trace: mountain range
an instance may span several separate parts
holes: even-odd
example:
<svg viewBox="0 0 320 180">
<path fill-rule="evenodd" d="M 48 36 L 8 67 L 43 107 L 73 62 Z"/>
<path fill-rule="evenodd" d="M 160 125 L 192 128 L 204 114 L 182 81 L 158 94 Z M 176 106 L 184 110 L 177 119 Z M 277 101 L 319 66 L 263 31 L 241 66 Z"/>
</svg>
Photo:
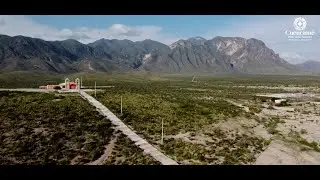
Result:
<svg viewBox="0 0 320 180">
<path fill-rule="evenodd" d="M 41 71 L 61 73 L 86 72 L 89 71 L 114 72 L 146 71 L 151 72 L 174 73 L 235 73 L 268 74 L 272 73 L 280 74 L 297 73 L 305 70 L 302 65 L 293 65 L 282 59 L 279 55 L 269 48 L 260 40 L 252 38 L 248 39 L 237 37 L 222 37 L 218 36 L 208 40 L 201 37 L 195 37 L 184 40 L 180 40 L 168 46 L 162 43 L 148 39 L 143 41 L 118 40 L 101 39 L 89 44 L 84 44 L 72 39 L 61 41 L 46 41 L 41 39 L 21 36 L 14 36 L 0 35 L 0 71 Z"/>
<path fill-rule="evenodd" d="M 318 61 L 314 61 L 311 60 L 307 61 L 303 63 L 297 64 L 297 65 L 302 71 L 312 73 L 319 73 L 320 71 L 320 62 Z"/>
</svg>

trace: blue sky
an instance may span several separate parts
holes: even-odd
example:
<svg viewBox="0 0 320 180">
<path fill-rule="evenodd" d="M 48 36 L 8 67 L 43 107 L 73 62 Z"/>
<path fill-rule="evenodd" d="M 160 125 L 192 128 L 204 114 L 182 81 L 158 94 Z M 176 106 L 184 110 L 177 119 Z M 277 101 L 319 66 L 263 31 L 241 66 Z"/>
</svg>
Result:
<svg viewBox="0 0 320 180">
<path fill-rule="evenodd" d="M 178 16 L 164 15 L 132 15 L 132 16 L 90 15 L 86 16 L 82 15 L 38 15 L 36 16 L 0 16 L 0 34 L 4 34 L 12 36 L 19 35 L 40 38 L 46 40 L 54 40 L 75 39 L 83 43 L 89 43 L 102 38 L 109 39 L 129 39 L 133 41 L 138 41 L 146 39 L 152 39 L 169 45 L 170 44 L 180 39 L 185 39 L 196 36 L 200 36 L 205 38 L 210 39 L 216 36 L 235 36 L 247 38 L 256 38 L 265 42 L 267 46 L 271 48 L 287 60 L 291 62 L 306 60 L 319 60 L 320 53 L 318 49 L 320 43 L 318 30 L 320 27 L 320 16 L 303 16 L 308 22 L 307 29 L 316 31 L 316 35 L 310 42 L 290 42 L 284 32 L 293 29 L 293 21 L 297 16 L 270 16 L 220 15 L 182 15 Z"/>
<path fill-rule="evenodd" d="M 232 15 L 228 16 L 213 16 L 199 15 L 195 16 L 187 15 L 179 15 L 175 16 L 165 15 L 153 15 L 148 16 L 144 15 L 129 15 L 105 16 L 101 15 L 89 16 L 80 15 L 58 16 L 49 15 L 47 16 L 36 16 L 28 16 L 38 22 L 44 24 L 49 24 L 53 26 L 61 29 L 66 27 L 71 28 L 83 27 L 102 28 L 106 28 L 114 24 L 124 24 L 129 26 L 142 25 L 150 25 L 162 27 L 165 33 L 173 33 L 178 32 L 184 35 L 189 36 L 195 36 L 203 33 L 209 28 L 224 28 L 229 26 L 233 23 L 237 21 L 248 21 L 256 18 L 253 16 L 236 16 Z"/>
</svg>

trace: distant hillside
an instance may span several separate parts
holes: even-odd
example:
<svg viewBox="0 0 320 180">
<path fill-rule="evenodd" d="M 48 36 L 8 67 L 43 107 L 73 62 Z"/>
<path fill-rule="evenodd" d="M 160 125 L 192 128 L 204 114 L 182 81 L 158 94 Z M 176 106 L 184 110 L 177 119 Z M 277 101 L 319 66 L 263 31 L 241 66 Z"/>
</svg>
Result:
<svg viewBox="0 0 320 180">
<path fill-rule="evenodd" d="M 320 62 L 318 61 L 306 61 L 306 62 L 299 64 L 297 64 L 297 68 L 298 66 L 301 70 L 305 72 L 320 73 Z"/>
<path fill-rule="evenodd" d="M 293 73 L 298 72 L 298 68 L 288 63 L 261 41 L 256 39 L 246 39 L 239 37 L 216 37 L 209 40 L 199 37 L 190 38 L 186 40 L 180 40 L 169 46 L 152 40 L 147 40 L 134 42 L 129 40 L 114 40 L 101 39 L 89 44 L 83 44 L 75 40 L 70 39 L 62 41 L 45 41 L 40 39 L 21 36 L 16 36 L 12 37 L 4 35 L 0 35 L 0 71 L 39 71 L 63 73 L 86 72 L 130 72 L 141 71 L 167 73 L 222 73 L 281 74 Z"/>
<path fill-rule="evenodd" d="M 185 40 L 180 40 L 170 45 L 170 49 L 171 49 L 160 55 L 156 55 L 149 59 L 145 66 L 157 69 L 159 71 L 166 71 L 173 72 L 171 71 L 186 72 L 222 72 L 257 73 L 261 74 L 266 73 L 283 73 L 281 74 L 297 72 L 297 68 L 279 57 L 275 52 L 267 47 L 262 41 L 255 39 L 246 39 L 238 37 L 216 37 L 210 40 L 206 40 L 200 37 L 192 38 Z"/>
</svg>

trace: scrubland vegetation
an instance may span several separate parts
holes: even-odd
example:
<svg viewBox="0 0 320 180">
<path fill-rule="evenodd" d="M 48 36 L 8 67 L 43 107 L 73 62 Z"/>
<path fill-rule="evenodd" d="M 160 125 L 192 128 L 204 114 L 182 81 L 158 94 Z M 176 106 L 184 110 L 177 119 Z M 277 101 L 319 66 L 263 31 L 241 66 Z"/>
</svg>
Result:
<svg viewBox="0 0 320 180">
<path fill-rule="evenodd" d="M 111 123 L 101 115 L 87 102 L 78 96 L 61 95 L 50 93 L 34 93 L 12 92 L 0 91 L 0 164 L 27 164 L 31 165 L 42 164 L 53 164 L 57 165 L 78 164 L 85 164 L 97 159 L 103 154 L 105 147 L 109 142 L 113 136 L 114 131 L 111 127 Z M 125 160 L 122 164 L 151 163 L 155 163 L 152 158 L 146 156 L 126 138 L 122 137 L 118 143 L 121 148 L 117 155 Z"/>
<path fill-rule="evenodd" d="M 216 126 L 231 120 L 236 125 L 238 119 L 243 119 L 256 121 L 272 135 L 278 134 L 277 125 L 284 122 L 280 117 L 274 116 L 267 118 L 260 118 L 254 115 L 262 111 L 261 103 L 256 101 L 255 93 L 282 93 L 289 92 L 282 87 L 299 86 L 319 86 L 320 81 L 319 77 L 279 76 L 240 76 L 236 77 L 216 76 L 200 76 L 194 79 L 198 82 L 191 82 L 193 76 L 141 74 L 80 73 L 67 76 L 70 78 L 83 77 L 83 86 L 93 86 L 96 81 L 98 88 L 104 92 L 97 92 L 97 99 L 140 135 L 145 138 L 164 153 L 182 164 L 250 164 L 254 162 L 258 154 L 264 150 L 270 141 L 251 133 L 235 130 L 225 130 Z M 104 147 L 114 136 L 110 123 L 97 114 L 93 108 L 81 99 L 77 97 L 62 97 L 49 94 L 44 94 L 32 96 L 28 94 L 20 95 L 13 93 L 6 93 L 1 99 L 1 118 L 2 141 L 7 143 L 1 145 L 2 164 L 16 162 L 34 164 L 44 163 L 67 164 L 77 156 L 81 156 L 78 160 L 80 165 L 97 159 L 103 153 Z M 119 136 L 111 155 L 104 164 L 158 164 L 151 157 L 147 156 L 130 141 L 123 136 Z M 56 76 L 50 75 L 45 76 L 48 81 L 37 81 L 40 77 L 33 75 L 35 81 L 27 85 L 10 82 L 5 82 L 2 87 L 37 87 L 51 81 L 61 82 L 65 76 L 60 75 Z M 228 100 L 247 102 L 248 113 L 244 108 L 231 104 Z M 29 150 L 29 156 L 24 153 L 24 148 L 29 147 L 30 143 L 42 149 Z M 32 129 L 43 128 L 46 135 L 35 135 Z M 160 144 L 161 136 L 161 123 L 163 119 L 164 125 L 164 143 Z M 265 86 L 274 87 L 273 89 L 253 87 L 248 86 Z M 304 144 L 316 150 L 314 144 Z M 16 151 L 8 152 L 12 147 L 18 147 Z M 123 101 L 122 115 L 120 103 L 121 96 Z M 51 135 L 58 136 L 58 140 L 52 140 Z M 0 74 L 0 82 L 4 82 L 4 76 Z M 27 134 L 21 142 L 16 140 Z M 303 139 L 295 138 L 298 142 L 303 142 Z M 20 109 L 18 113 L 13 112 L 16 108 Z M 183 138 L 179 136 L 183 134 L 189 134 Z M 100 86 L 115 86 L 113 87 L 99 87 Z M 17 121 L 13 119 L 24 119 Z M 29 157 L 23 159 L 24 155 Z M 49 112 L 49 115 L 43 112 Z"/>
</svg>

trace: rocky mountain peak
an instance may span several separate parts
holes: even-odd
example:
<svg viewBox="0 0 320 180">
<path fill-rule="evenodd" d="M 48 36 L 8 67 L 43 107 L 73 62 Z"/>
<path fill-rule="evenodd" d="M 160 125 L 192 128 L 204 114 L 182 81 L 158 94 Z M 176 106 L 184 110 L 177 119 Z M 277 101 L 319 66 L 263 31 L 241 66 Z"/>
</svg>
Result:
<svg viewBox="0 0 320 180">
<path fill-rule="evenodd" d="M 257 45 L 261 46 L 265 46 L 265 43 L 262 41 L 258 39 L 254 38 L 251 38 L 247 40 L 248 44 Z"/>
<path fill-rule="evenodd" d="M 247 39 L 239 37 L 226 37 L 218 36 L 209 40 L 199 37 L 194 37 L 184 40 L 182 39 L 168 46 L 162 43 L 149 39 L 134 42 L 130 40 L 104 39 L 100 39 L 92 43 L 87 44 L 83 44 L 75 40 L 70 39 L 62 41 L 46 41 L 34 38 L 19 36 L 12 37 L 0 35 L 0 71 L 27 70 L 38 70 L 45 71 L 64 72 L 68 73 L 72 72 L 92 70 L 99 71 L 126 71 L 143 69 L 148 71 L 184 73 L 197 72 L 242 72 L 246 73 L 287 72 L 291 72 L 294 68 L 289 64 L 278 56 L 273 50 L 267 47 L 263 41 L 253 38 Z M 90 67 L 86 60 L 90 57 Z"/>
<path fill-rule="evenodd" d="M 244 48 L 246 44 L 246 39 L 239 37 L 224 37 L 218 36 L 209 41 L 211 42 L 210 43 L 216 46 L 217 50 L 225 54 L 230 56 Z"/>
<path fill-rule="evenodd" d="M 182 40 L 179 40 L 175 42 L 169 46 L 172 50 L 173 49 L 177 47 L 182 46 L 182 47 L 186 45 L 186 41 L 181 39 Z"/>
<path fill-rule="evenodd" d="M 204 45 L 204 44 L 206 41 L 206 39 L 199 36 L 195 37 L 193 37 L 186 40 L 187 41 L 191 43 L 193 45 Z"/>
</svg>

